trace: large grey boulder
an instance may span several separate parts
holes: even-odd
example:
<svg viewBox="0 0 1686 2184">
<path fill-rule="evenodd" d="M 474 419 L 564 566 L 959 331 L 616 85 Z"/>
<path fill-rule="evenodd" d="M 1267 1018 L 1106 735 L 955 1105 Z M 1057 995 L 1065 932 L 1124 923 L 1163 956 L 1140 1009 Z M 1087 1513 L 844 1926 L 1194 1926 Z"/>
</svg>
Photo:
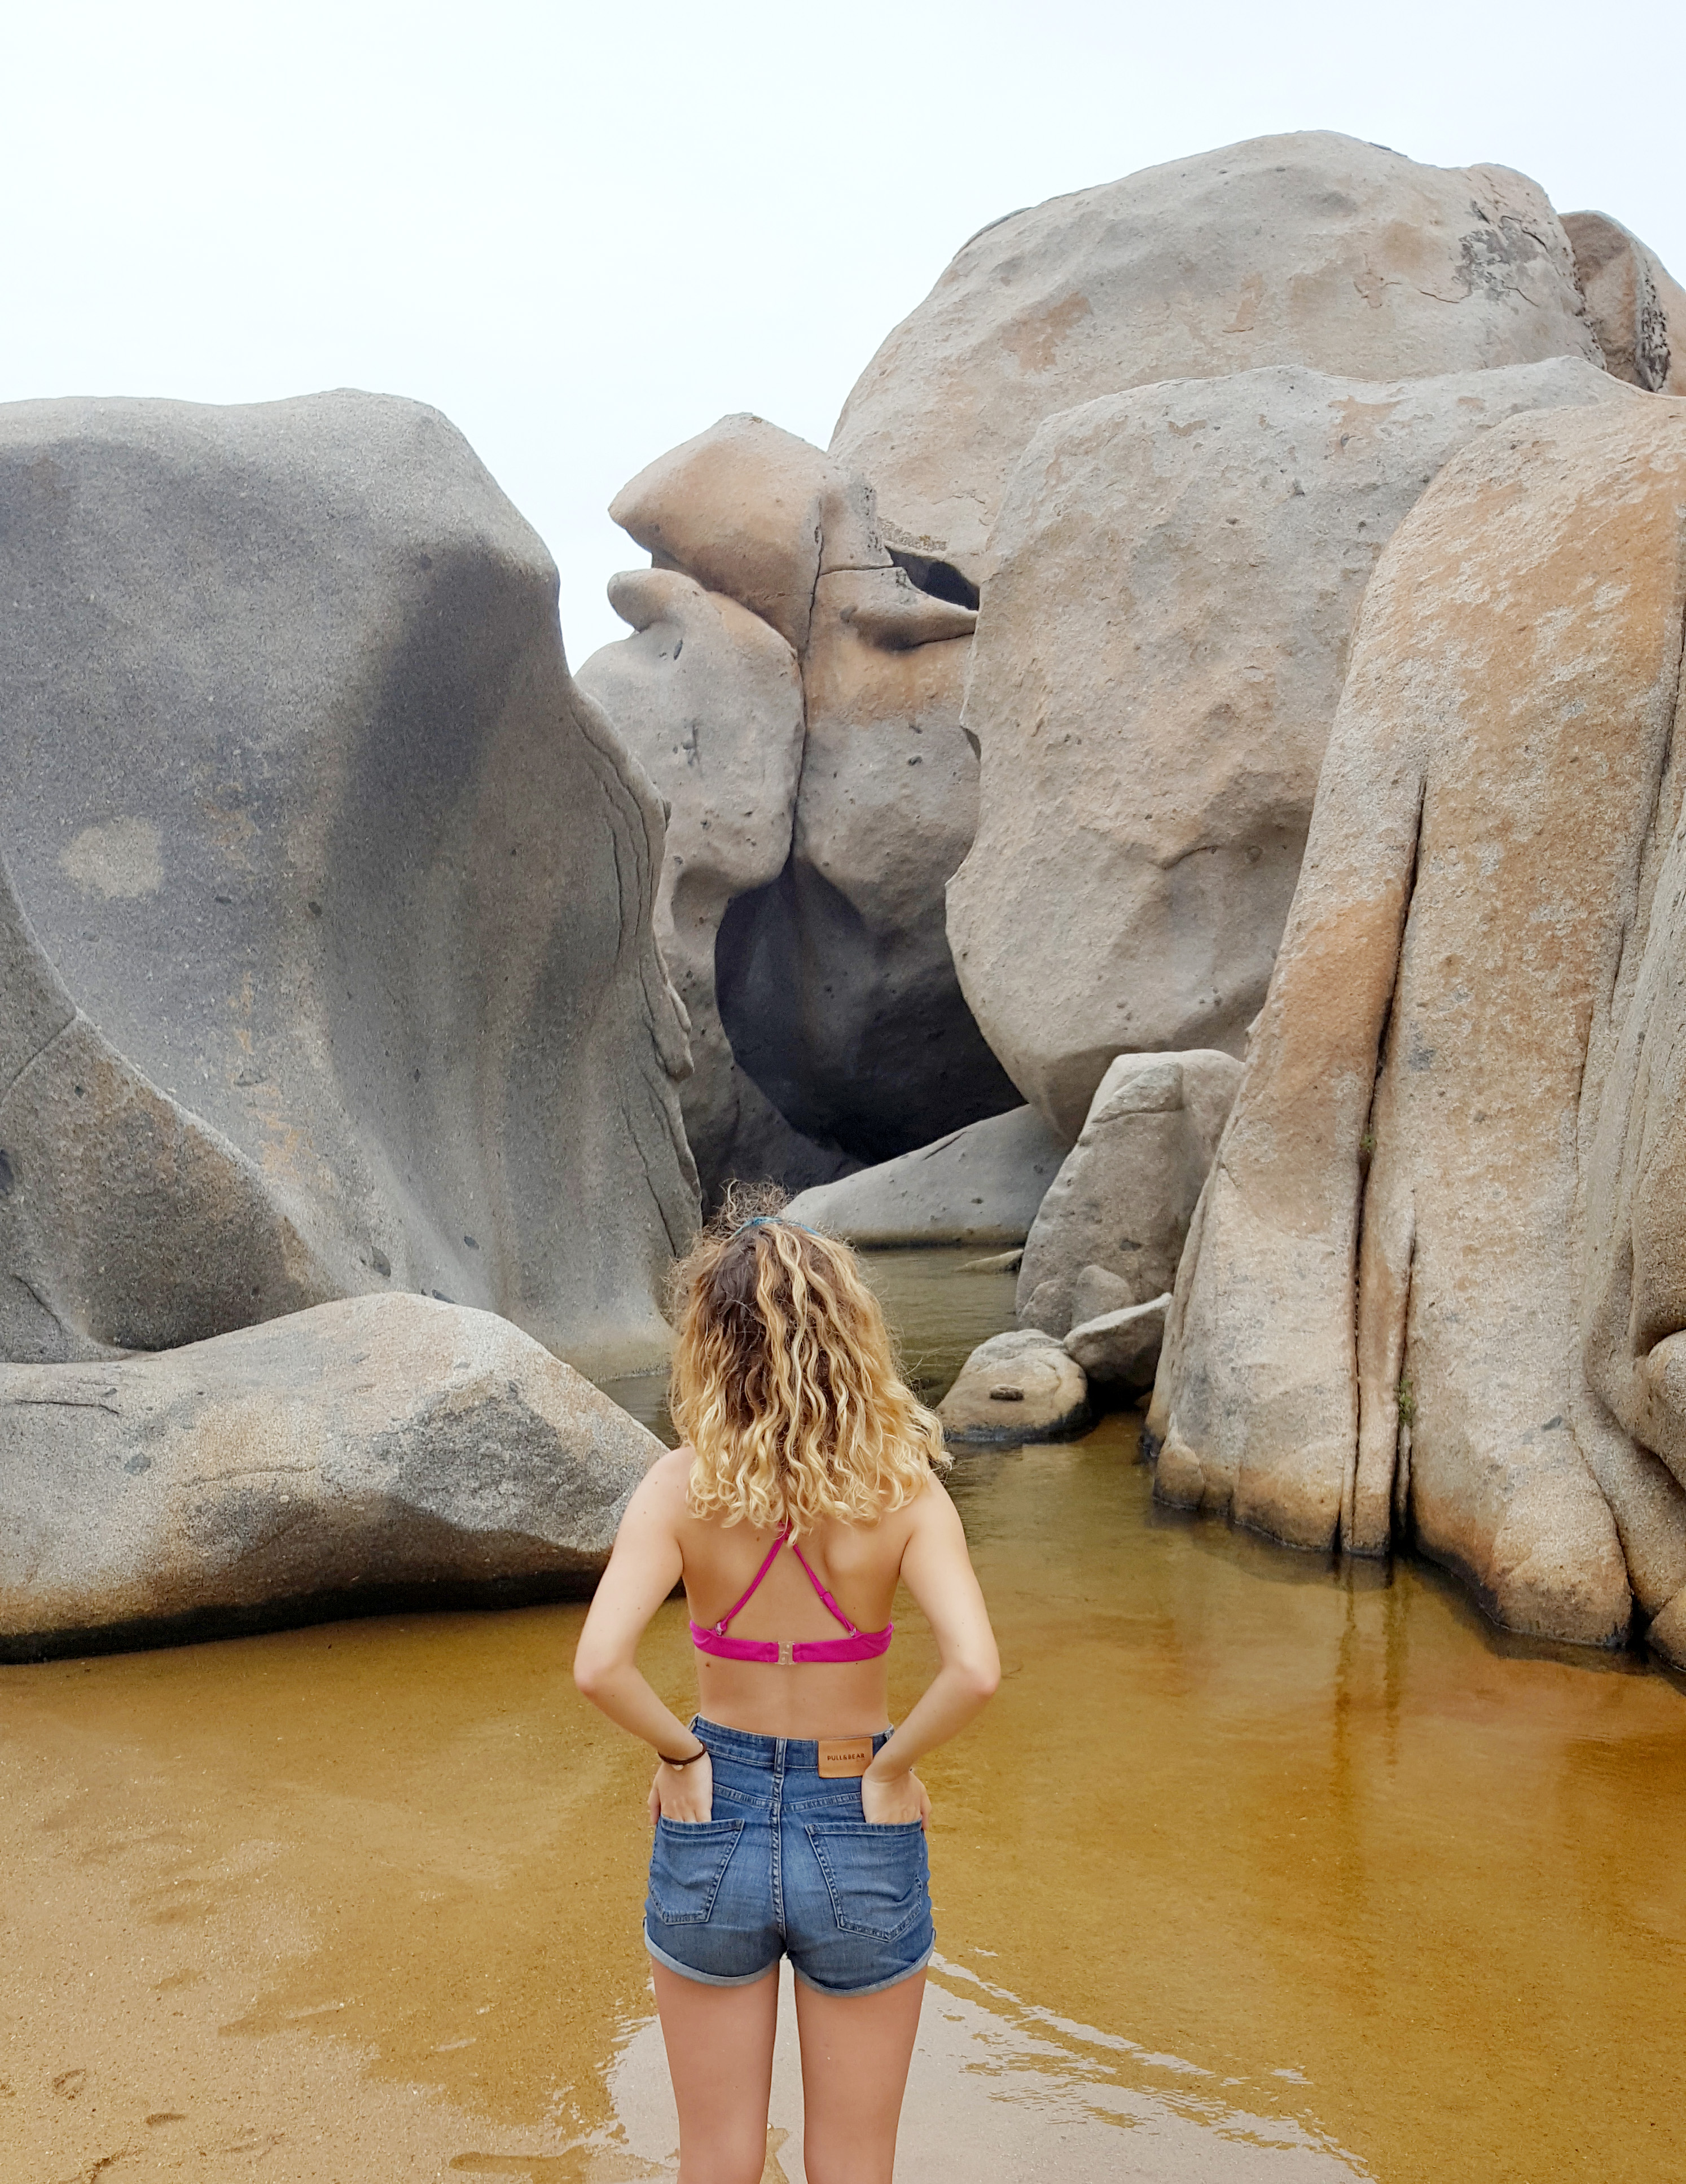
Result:
<svg viewBox="0 0 1686 2184">
<path fill-rule="evenodd" d="M 938 1411 L 947 1441 L 980 1447 L 1069 1438 L 1084 1430 L 1090 1420 L 1087 1380 L 1082 1368 L 1058 1342 L 1034 1330 L 1011 1330 L 988 1340 L 973 1351 Z"/>
<path fill-rule="evenodd" d="M 944 1244 L 1009 1245 L 1023 1242 L 1068 1148 L 1032 1108 L 1023 1106 L 976 1123 L 889 1162 L 797 1195 L 785 1208 L 788 1215 L 860 1245 L 886 1247 Z"/>
<path fill-rule="evenodd" d="M 1194 1212 L 1242 1073 L 1240 1063 L 1221 1051 L 1120 1056 L 1105 1072 L 1077 1140 L 1050 1186 L 1029 1233 L 1019 1273 L 1016 1303 L 1020 1321 L 1057 1339 L 1096 1312 L 1143 1304 L 1171 1288 Z"/>
<path fill-rule="evenodd" d="M 1179 1273 L 1149 1421 L 1162 1498 L 1216 1511 L 1299 1546 L 1374 1553 L 1411 1543 L 1460 1574 L 1496 1621 L 1550 1639 L 1620 1646 L 1639 1625 L 1672 1660 L 1686 1664 L 1686 1396 L 1676 1362 L 1686 1327 L 1686 1197 L 1681 1162 L 1681 631 L 1686 618 L 1686 403 L 1629 392 L 1614 404 L 1557 410 L 1483 435 L 1450 461 L 1400 528 L 1372 580 L 1322 775 L 1303 872 L 1262 1018 Z"/>
<path fill-rule="evenodd" d="M 981 1036 L 958 987 L 945 928 L 944 887 L 971 844 L 977 814 L 977 758 L 960 722 L 972 607 L 923 588 L 880 542 L 867 486 L 811 446 L 753 415 L 732 416 L 652 464 L 617 495 L 612 512 L 659 565 L 611 586 L 611 599 L 639 634 L 593 655 L 581 676 L 653 768 L 673 807 L 666 866 L 673 964 L 697 1031 L 697 1076 L 685 1104 L 705 1189 L 712 1196 L 732 1174 L 773 1177 L 796 1187 L 901 1152 L 1017 1102 L 1011 1083 Z M 799 679 L 795 710 L 774 671 L 787 654 Z M 726 838 L 720 768 L 735 794 Z M 687 889 L 703 907 L 687 921 Z"/>
<path fill-rule="evenodd" d="M 1323 750 L 1346 672 L 1354 626 L 1371 572 L 1388 538 L 1442 464 L 1475 434 L 1530 410 L 1633 399 L 1630 391 L 1588 362 L 1565 357 L 1531 365 L 1385 383 L 1339 380 L 1290 365 L 1140 388 L 1092 403 L 1049 421 L 1023 457 L 999 521 L 965 714 L 982 754 L 979 827 L 971 853 L 948 889 L 949 928 L 960 982 L 978 1022 L 1024 1093 L 1058 1129 L 1076 1133 L 1109 1061 L 1122 1050 L 1240 1049 L 1263 995 L 1298 873 Z"/>
<path fill-rule="evenodd" d="M 655 1438 L 542 1346 L 498 1317 L 406 1295 L 332 1303 L 153 1357 L 0 1368 L 0 1660 L 156 1643 L 402 1604 L 484 1602 L 584 1594 L 604 1566 L 626 1501 L 661 1449 Z"/>
<path fill-rule="evenodd" d="M 1221 376 L 1271 365 L 1295 363 L 1355 379 L 1387 380 L 1488 370 L 1564 355 L 1601 362 L 1563 231 L 1538 186 L 1505 168 L 1439 169 L 1329 131 L 1254 139 L 1010 214 L 965 244 L 926 298 L 885 341 L 849 394 L 831 443 L 837 460 L 872 482 L 887 544 L 949 560 L 980 584 L 996 563 L 988 538 L 1017 460 L 1044 419 L 1095 398 L 1165 380 Z"/>
<path fill-rule="evenodd" d="M 0 749 L 6 771 L 0 849 L 0 1356 L 44 1362 L 189 1343 L 339 1295 L 409 1289 L 500 1312 L 556 1351 L 604 1371 L 661 1354 L 659 1281 L 696 1219 L 695 1179 L 677 1112 L 685 1031 L 651 933 L 663 826 L 656 795 L 565 665 L 549 556 L 452 427 L 433 410 L 387 398 L 346 393 L 230 410 L 146 400 L 30 403 L 0 410 Z"/>
</svg>

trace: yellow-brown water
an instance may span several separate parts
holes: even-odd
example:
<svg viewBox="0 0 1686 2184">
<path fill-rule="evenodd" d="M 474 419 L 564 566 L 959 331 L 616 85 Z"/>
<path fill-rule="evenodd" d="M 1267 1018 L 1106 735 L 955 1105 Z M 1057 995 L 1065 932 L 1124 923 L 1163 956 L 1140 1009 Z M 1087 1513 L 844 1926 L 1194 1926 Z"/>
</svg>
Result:
<svg viewBox="0 0 1686 2184">
<path fill-rule="evenodd" d="M 1686 1697 L 1638 1666 L 1501 1649 L 1448 1585 L 1410 1568 L 1352 1574 L 1153 1509 L 1130 1420 L 1112 1419 L 1082 1444 L 960 1460 L 953 1482 L 1003 1642 L 1004 1687 L 978 1727 L 928 1763 L 939 1940 L 898 2174 L 908 2181 L 1120 2179 L 1491 2184 L 1570 2177 L 1648 2184 L 1686 2172 L 1686 2111 L 1676 2081 L 1686 2025 Z M 605 2184 L 670 2174 L 673 2137 L 640 1941 L 645 1759 L 573 1695 L 566 1669 L 581 1609 L 357 1623 L 168 1652 L 0 1671 L 0 2178 L 5 2184 L 253 2176 L 291 2184 L 371 2184 L 476 2176 Z M 1010 1304 L 1011 1284 L 908 1254 L 882 1277 L 927 1384 Z M 647 1647 L 651 1674 L 677 1698 L 689 1674 L 682 1610 L 670 1603 Z M 787 2071 L 776 2088 L 769 2177 L 800 2177 L 798 2103 Z M 903 1602 L 894 1688 L 909 1694 L 932 1667 L 928 1639 Z"/>
</svg>

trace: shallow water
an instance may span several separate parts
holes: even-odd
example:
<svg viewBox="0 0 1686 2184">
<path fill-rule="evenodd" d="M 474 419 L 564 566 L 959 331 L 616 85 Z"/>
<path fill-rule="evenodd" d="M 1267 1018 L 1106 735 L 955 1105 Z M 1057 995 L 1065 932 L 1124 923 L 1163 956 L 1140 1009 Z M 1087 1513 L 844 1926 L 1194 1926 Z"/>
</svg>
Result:
<svg viewBox="0 0 1686 2184">
<path fill-rule="evenodd" d="M 966 2180 L 1340 2180 L 1483 2184 L 1577 2176 L 1645 2184 L 1686 2170 L 1686 2116 L 1673 2081 L 1686 2031 L 1686 1708 L 1677 1689 L 1634 1664 L 1500 1649 L 1451 1589 L 1412 1568 L 1350 1573 L 1153 1508 L 1129 1418 L 1111 1418 L 1083 1443 L 961 1458 L 953 1480 L 1003 1642 L 1004 1688 L 975 1730 L 929 1762 L 938 1942 L 898 2171 L 910 2184 Z M 465 2175 L 606 2184 L 671 2174 L 674 2135 L 638 1932 L 648 1765 L 573 1695 L 566 1669 L 580 1608 L 356 1623 L 163 1653 L 0 1670 L 0 2184 L 188 2177 L 352 2184 Z M 943 1318 L 961 1283 L 1005 1286 L 1011 1281 L 907 1253 L 887 1275 L 921 1306 L 928 1386 L 941 1379 Z M 767 2176 L 799 2179 L 799 2103 L 787 2070 L 776 2089 Z M 650 1673 L 677 1700 L 688 1677 L 682 1609 L 670 1603 L 648 1641 Z M 917 1614 L 903 1602 L 893 1685 L 902 1702 L 932 1664 Z"/>
</svg>

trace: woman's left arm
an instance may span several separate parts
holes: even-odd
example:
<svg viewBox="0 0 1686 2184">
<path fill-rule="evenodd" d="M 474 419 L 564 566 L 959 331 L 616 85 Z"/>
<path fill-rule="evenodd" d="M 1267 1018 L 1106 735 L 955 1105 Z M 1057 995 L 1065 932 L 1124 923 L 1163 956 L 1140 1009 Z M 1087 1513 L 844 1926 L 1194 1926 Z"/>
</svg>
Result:
<svg viewBox="0 0 1686 2184">
<path fill-rule="evenodd" d="M 676 1530 L 688 1464 L 671 1456 L 658 1462 L 637 1489 L 621 1520 L 611 1557 L 583 1626 L 574 1660 L 574 1680 L 578 1691 L 616 1724 L 652 1746 L 665 1761 L 687 1760 L 686 1766 L 660 1765 L 651 1793 L 652 1813 L 682 1820 L 709 1819 L 712 1813 L 711 1764 L 698 1740 L 659 1698 L 637 1666 L 637 1643 L 659 1606 L 680 1580 L 683 1562 Z"/>
</svg>

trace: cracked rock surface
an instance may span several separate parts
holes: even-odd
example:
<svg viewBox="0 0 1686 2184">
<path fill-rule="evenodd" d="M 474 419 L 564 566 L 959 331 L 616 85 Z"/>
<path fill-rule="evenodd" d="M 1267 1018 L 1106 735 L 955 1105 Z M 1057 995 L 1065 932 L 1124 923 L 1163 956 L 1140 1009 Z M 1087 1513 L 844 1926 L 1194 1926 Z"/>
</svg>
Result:
<svg viewBox="0 0 1686 2184">
<path fill-rule="evenodd" d="M 1099 397 L 1167 380 L 1219 376 L 1283 363 L 1372 381 L 1487 370 L 1561 356 L 1603 361 L 1577 281 L 1569 242 L 1542 190 L 1502 166 L 1438 169 L 1333 132 L 1299 132 L 1246 141 L 1007 214 L 963 246 L 926 298 L 887 338 L 849 394 L 831 443 L 837 461 L 871 481 L 887 544 L 945 558 L 981 584 L 996 566 L 988 537 L 1019 458 L 1044 419 Z"/>
<path fill-rule="evenodd" d="M 808 443 L 747 414 L 728 418 L 652 464 L 617 495 L 612 512 L 659 566 L 615 579 L 610 599 L 637 633 L 588 659 L 580 677 L 639 754 L 674 809 L 663 884 L 676 977 L 693 1011 L 698 1072 L 684 1099 L 705 1192 L 713 1196 L 732 1175 L 769 1176 L 798 1189 L 900 1154 L 1019 1102 L 1012 1083 L 977 1029 L 958 984 L 945 926 L 944 888 L 971 842 L 978 768 L 959 717 L 975 610 L 917 585 L 880 540 L 867 485 Z"/>
</svg>

